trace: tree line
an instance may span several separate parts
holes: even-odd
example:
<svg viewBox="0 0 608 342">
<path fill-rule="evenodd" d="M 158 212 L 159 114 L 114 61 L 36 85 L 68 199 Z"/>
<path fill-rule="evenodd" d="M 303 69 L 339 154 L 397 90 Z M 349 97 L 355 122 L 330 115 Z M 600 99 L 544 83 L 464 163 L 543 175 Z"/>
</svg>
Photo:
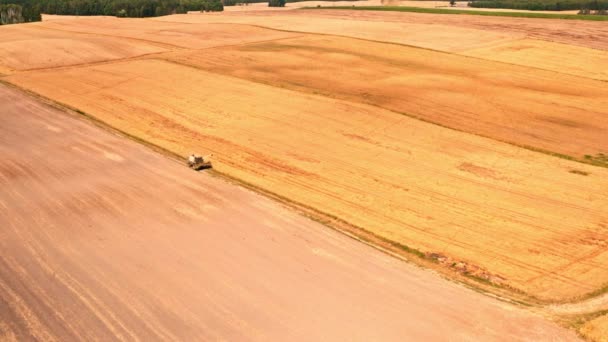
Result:
<svg viewBox="0 0 608 342">
<path fill-rule="evenodd" d="M 91 16 L 100 15 L 124 17 L 151 17 L 183 13 L 190 11 L 223 11 L 223 4 L 221 0 L 0 0 L 0 23 L 5 24 L 37 21 L 41 21 L 41 13 L 50 14 Z"/>
<path fill-rule="evenodd" d="M 41 4 L 41 12 L 47 14 L 70 15 L 103 15 L 125 17 L 150 17 L 167 15 L 172 14 L 186 13 L 189 11 L 208 11 L 212 10 L 219 11 L 224 10 L 220 0 L 35 0 Z"/>
<path fill-rule="evenodd" d="M 6 5 L 0 5 L 0 25 L 12 24 L 19 23 L 23 22 L 22 7 L 18 5 L 12 4 L 8 4 Z"/>
<path fill-rule="evenodd" d="M 123 17 L 151 17 L 186 13 L 190 11 L 223 11 L 224 6 L 231 6 L 250 3 L 267 2 L 270 7 L 284 7 L 286 2 L 295 2 L 299 0 L 0 0 L 0 24 L 8 24 L 37 21 L 41 21 L 41 13 L 47 14 L 92 16 L 99 15 Z"/>
<path fill-rule="evenodd" d="M 23 0 L 0 0 L 0 25 L 10 24 L 39 21 L 41 20 L 41 15 L 40 6 L 33 1 Z"/>
<path fill-rule="evenodd" d="M 557 0 L 476 0 L 468 3 L 469 7 L 488 8 L 498 8 L 509 9 L 532 10 L 559 11 L 566 10 L 583 10 L 583 9 L 596 11 L 600 11 L 608 9 L 608 0 Z"/>
</svg>

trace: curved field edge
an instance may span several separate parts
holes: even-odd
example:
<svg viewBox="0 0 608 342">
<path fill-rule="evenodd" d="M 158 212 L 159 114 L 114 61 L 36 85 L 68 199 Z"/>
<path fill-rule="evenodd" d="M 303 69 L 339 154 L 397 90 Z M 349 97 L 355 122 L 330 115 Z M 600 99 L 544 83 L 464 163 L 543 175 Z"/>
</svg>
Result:
<svg viewBox="0 0 608 342">
<path fill-rule="evenodd" d="M 328 7 L 305 7 L 301 9 L 316 9 L 320 10 L 324 9 L 345 10 L 378 11 L 409 12 L 418 13 L 443 14 L 462 15 L 494 16 L 503 17 L 531 18 L 544 19 L 579 20 L 598 21 L 608 21 L 608 16 L 604 15 L 580 15 L 562 14 L 540 13 L 518 12 L 484 11 L 442 9 L 399 6 L 355 6 L 351 7 L 345 6 L 330 6 Z"/>
</svg>

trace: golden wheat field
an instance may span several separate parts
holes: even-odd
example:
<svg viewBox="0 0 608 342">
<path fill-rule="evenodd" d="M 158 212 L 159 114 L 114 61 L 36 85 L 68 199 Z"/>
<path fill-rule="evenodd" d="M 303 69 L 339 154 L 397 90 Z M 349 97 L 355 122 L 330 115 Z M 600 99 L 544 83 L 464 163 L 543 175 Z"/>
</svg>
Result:
<svg viewBox="0 0 608 342">
<path fill-rule="evenodd" d="M 303 37 L 199 51 L 181 52 L 167 59 L 217 73 L 226 74 L 254 81 L 310 93 L 317 93 L 354 102 L 362 102 L 453 128 L 520 145 L 530 146 L 583 159 L 585 155 L 594 155 L 608 150 L 608 120 L 604 120 L 608 112 L 608 89 L 605 82 L 540 70 L 408 47 L 382 44 L 345 38 L 320 36 Z M 333 81 L 328 82 L 327 77 L 330 73 Z"/>
<path fill-rule="evenodd" d="M 567 23 L 556 21 L 482 17 L 459 22 L 450 15 L 293 10 L 176 15 L 152 19 L 62 18 L 15 27 L 10 49 L 0 49 L 1 80 L 77 110 L 130 135 L 182 156 L 192 153 L 214 153 L 214 169 L 255 188 L 335 218 L 391 242 L 433 256 L 447 267 L 493 284 L 547 302 L 566 302 L 601 293 L 608 284 L 608 169 L 602 166 L 601 153 L 608 153 L 608 75 L 605 70 L 608 45 L 593 37 L 608 37 L 608 29 L 591 22 Z M 25 40 L 39 39 L 49 52 L 48 57 L 26 56 Z M 597 340 L 606 322 L 603 317 L 586 324 L 584 333 Z"/>
</svg>

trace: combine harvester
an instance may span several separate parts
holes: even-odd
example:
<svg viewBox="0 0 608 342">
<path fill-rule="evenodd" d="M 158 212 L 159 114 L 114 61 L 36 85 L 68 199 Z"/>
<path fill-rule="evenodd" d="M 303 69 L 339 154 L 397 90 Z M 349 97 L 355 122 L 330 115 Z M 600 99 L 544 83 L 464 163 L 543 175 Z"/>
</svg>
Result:
<svg viewBox="0 0 608 342">
<path fill-rule="evenodd" d="M 204 169 L 212 168 L 212 164 L 210 159 L 212 156 L 212 154 L 204 156 L 200 156 L 195 154 L 191 154 L 188 159 L 187 163 L 189 167 L 196 171 Z"/>
</svg>

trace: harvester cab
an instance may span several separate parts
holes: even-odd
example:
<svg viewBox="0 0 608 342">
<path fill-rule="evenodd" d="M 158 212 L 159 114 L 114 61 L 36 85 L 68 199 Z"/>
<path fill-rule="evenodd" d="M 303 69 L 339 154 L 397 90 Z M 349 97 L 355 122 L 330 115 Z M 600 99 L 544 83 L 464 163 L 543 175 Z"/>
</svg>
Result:
<svg viewBox="0 0 608 342">
<path fill-rule="evenodd" d="M 194 170 L 198 170 L 210 168 L 212 167 L 211 160 L 212 154 L 204 156 L 200 156 L 195 154 L 191 154 L 188 158 L 187 165 Z"/>
</svg>

